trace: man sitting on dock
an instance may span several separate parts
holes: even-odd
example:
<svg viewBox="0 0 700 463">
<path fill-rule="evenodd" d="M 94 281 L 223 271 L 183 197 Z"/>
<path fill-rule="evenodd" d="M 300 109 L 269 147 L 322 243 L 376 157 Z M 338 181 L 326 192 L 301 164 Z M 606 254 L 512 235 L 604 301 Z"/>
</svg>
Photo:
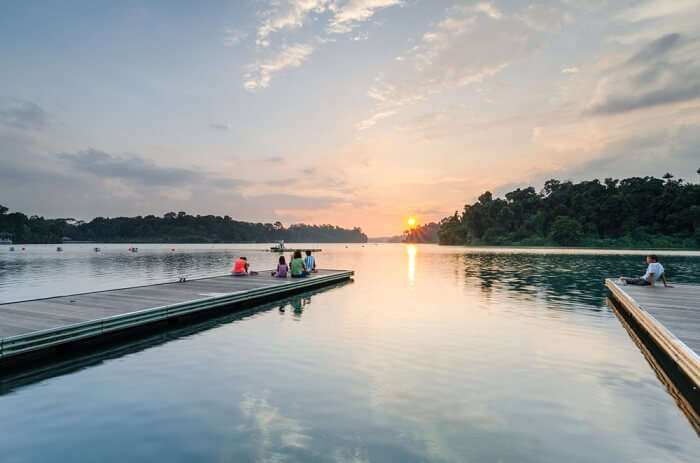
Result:
<svg viewBox="0 0 700 463">
<path fill-rule="evenodd" d="M 647 286 L 654 286 L 655 282 L 660 280 L 663 281 L 665 287 L 673 287 L 668 284 L 664 274 L 664 268 L 658 261 L 658 257 L 653 254 L 647 256 L 646 261 L 647 259 L 648 266 L 645 274 L 639 278 L 620 277 L 620 281 L 624 284 Z"/>
</svg>

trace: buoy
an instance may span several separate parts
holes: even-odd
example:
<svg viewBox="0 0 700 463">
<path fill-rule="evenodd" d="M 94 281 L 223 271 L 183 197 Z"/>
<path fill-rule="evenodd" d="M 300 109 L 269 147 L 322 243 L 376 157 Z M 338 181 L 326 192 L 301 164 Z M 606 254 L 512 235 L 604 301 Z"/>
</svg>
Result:
<svg viewBox="0 0 700 463">
<path fill-rule="evenodd" d="M 14 252 L 15 250 L 15 248 L 14 247 L 10 247 L 9 250 L 10 252 Z"/>
<path fill-rule="evenodd" d="M 100 252 L 100 248 L 99 247 L 95 247 L 94 250 L 94 252 Z"/>
<path fill-rule="evenodd" d="M 63 251 L 62 247 L 57 247 L 56 250 L 57 252 L 61 252 Z"/>
<path fill-rule="evenodd" d="M 25 251 L 27 249 L 23 247 L 23 248 L 20 249 L 23 251 Z"/>
<path fill-rule="evenodd" d="M 171 248 L 171 251 L 174 252 L 175 252 L 175 248 Z"/>
</svg>

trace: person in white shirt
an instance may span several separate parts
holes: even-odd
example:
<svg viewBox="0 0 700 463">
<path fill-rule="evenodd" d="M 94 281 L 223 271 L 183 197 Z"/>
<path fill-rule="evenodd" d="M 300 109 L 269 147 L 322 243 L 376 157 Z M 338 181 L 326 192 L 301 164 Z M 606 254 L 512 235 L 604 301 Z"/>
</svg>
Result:
<svg viewBox="0 0 700 463">
<path fill-rule="evenodd" d="M 642 277 L 636 278 L 620 277 L 620 280 L 625 284 L 647 286 L 654 286 L 655 282 L 662 281 L 665 287 L 671 287 L 666 280 L 664 272 L 664 268 L 658 261 L 658 257 L 652 254 L 647 256 L 646 258 L 648 265 L 646 272 Z"/>
</svg>

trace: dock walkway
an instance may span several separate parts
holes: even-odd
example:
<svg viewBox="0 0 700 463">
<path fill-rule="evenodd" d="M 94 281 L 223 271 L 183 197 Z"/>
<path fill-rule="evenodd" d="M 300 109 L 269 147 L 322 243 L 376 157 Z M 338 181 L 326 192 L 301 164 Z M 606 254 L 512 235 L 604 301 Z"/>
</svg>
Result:
<svg viewBox="0 0 700 463">
<path fill-rule="evenodd" d="M 696 387 L 700 387 L 700 316 L 700 286 L 692 285 L 674 284 L 672 288 L 666 288 L 662 285 L 646 286 L 623 285 L 612 279 L 606 279 L 606 285 L 623 308 L 646 332 L 653 341 L 678 367 Z"/>
<path fill-rule="evenodd" d="M 57 347 L 62 345 L 115 333 L 189 315 L 200 314 L 218 308 L 252 304 L 285 297 L 298 292 L 347 280 L 353 275 L 353 271 L 337 270 L 320 270 L 305 278 L 294 279 L 290 278 L 282 279 L 272 277 L 269 270 L 256 275 L 236 277 L 230 275 L 143 286 L 0 304 L 0 366 L 11 357 Z"/>
</svg>

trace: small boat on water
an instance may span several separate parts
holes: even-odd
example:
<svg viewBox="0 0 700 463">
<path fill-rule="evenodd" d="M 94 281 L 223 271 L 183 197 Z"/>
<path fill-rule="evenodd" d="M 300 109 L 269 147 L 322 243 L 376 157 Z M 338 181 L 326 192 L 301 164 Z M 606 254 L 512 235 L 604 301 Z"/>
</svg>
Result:
<svg viewBox="0 0 700 463">
<path fill-rule="evenodd" d="M 269 252 L 294 252 L 298 251 L 303 252 L 307 251 L 316 252 L 321 252 L 323 249 L 301 248 L 288 248 L 284 246 L 284 241 L 280 241 L 277 245 L 270 247 Z"/>
</svg>

